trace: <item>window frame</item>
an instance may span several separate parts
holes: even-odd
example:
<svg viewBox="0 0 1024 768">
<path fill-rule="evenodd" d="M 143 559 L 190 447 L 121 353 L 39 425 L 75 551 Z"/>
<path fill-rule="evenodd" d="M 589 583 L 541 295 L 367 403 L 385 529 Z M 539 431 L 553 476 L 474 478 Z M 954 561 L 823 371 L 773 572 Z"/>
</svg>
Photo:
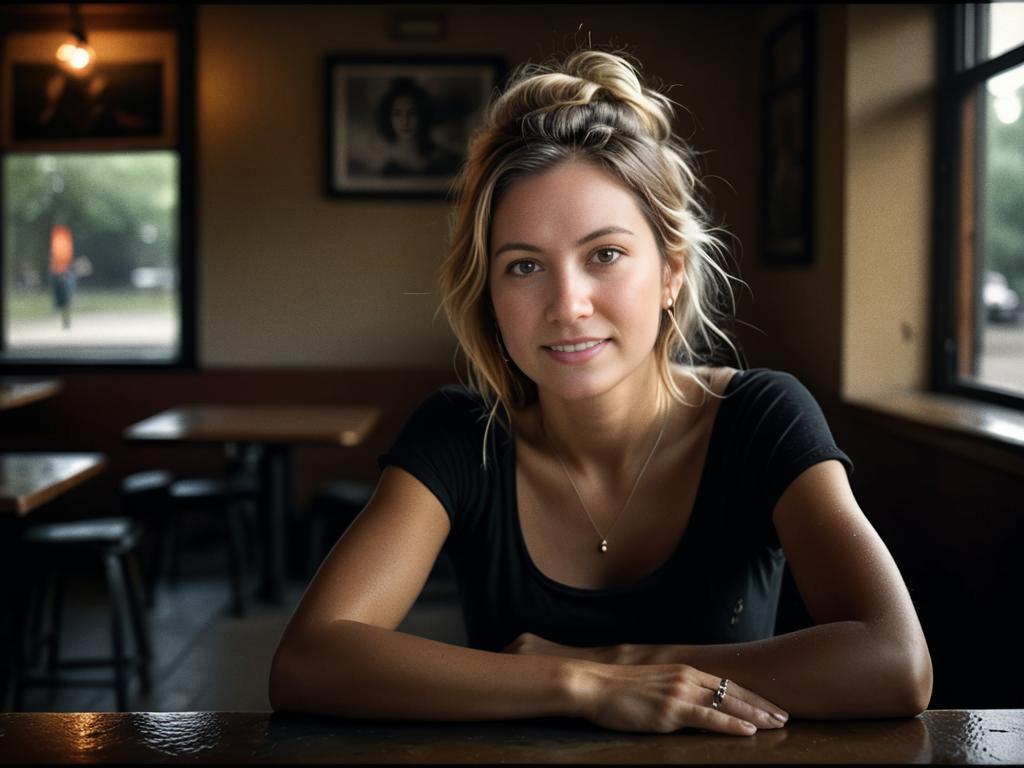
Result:
<svg viewBox="0 0 1024 768">
<path fill-rule="evenodd" d="M 976 47 L 988 30 L 975 28 L 976 19 L 968 3 L 938 7 L 937 29 L 936 150 L 935 172 L 933 288 L 930 387 L 935 391 L 1024 410 L 1024 398 L 983 384 L 966 382 L 959 378 L 957 371 L 958 342 L 956 325 L 957 293 L 961 283 L 958 271 L 958 246 L 963 231 L 959 211 L 963 182 L 960 171 L 963 160 L 962 143 L 963 137 L 961 112 L 963 101 L 974 88 L 996 74 L 1024 63 L 1024 43 L 987 61 L 966 65 L 966 30 L 973 28 L 972 39 Z M 979 172 L 975 162 L 975 180 Z M 973 60 L 976 51 L 969 51 Z"/>
<path fill-rule="evenodd" d="M 126 13 L 115 16 L 101 28 L 124 30 L 157 28 L 174 30 L 178 41 L 177 72 L 177 142 L 173 148 L 178 154 L 179 181 L 178 200 L 178 298 L 180 334 L 177 358 L 166 360 L 82 360 L 58 358 L 18 359 L 0 359 L 0 374 L 60 374 L 117 370 L 196 370 L 197 364 L 196 285 L 196 154 L 195 147 L 196 125 L 196 28 L 197 6 L 189 4 L 154 6 L 156 13 Z M 2 16 L 7 31 L 43 30 L 64 27 L 65 17 L 48 13 L 35 16 Z M 174 24 L 169 26 L 159 12 L 174 7 Z M 0 319 L 4 310 L 3 270 L 0 268 Z M 99 18 L 90 18 L 85 11 L 85 28 L 98 28 Z M 0 216 L 0 265 L 4 257 L 3 220 Z M 0 157 L 9 154 L 0 148 Z M 97 154 L 111 152 L 106 148 Z M 0 196 L 3 181 L 0 177 Z"/>
</svg>

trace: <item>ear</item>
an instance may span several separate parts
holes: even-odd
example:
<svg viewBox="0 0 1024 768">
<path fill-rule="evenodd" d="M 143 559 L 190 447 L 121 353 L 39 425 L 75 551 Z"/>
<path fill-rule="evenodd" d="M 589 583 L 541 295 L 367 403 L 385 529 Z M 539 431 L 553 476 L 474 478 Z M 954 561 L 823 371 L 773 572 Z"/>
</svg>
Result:
<svg viewBox="0 0 1024 768">
<path fill-rule="evenodd" d="M 663 275 L 662 307 L 667 306 L 670 298 L 675 303 L 685 279 L 685 255 L 680 252 L 667 254 L 664 262 Z"/>
</svg>

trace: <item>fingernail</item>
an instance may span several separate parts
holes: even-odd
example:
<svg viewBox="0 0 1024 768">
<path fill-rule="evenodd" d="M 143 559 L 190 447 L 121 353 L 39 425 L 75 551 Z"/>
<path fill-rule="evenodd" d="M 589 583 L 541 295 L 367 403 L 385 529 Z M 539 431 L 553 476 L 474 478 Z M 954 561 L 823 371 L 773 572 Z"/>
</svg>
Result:
<svg viewBox="0 0 1024 768">
<path fill-rule="evenodd" d="M 753 723 L 746 721 L 741 721 L 744 729 L 751 733 L 757 732 L 757 727 Z"/>
<path fill-rule="evenodd" d="M 771 714 L 774 719 L 781 723 L 785 723 L 788 719 L 788 715 L 781 714 L 773 712 Z"/>
</svg>

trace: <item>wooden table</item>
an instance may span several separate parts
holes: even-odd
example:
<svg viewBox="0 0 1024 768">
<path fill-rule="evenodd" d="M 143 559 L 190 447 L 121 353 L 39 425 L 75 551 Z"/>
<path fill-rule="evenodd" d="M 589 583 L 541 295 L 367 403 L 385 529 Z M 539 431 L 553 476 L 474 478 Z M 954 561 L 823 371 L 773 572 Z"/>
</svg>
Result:
<svg viewBox="0 0 1024 768">
<path fill-rule="evenodd" d="M 274 763 L 592 763 L 904 763 L 923 762 L 969 764 L 1024 763 L 1024 710 L 935 710 L 909 720 L 790 722 L 784 729 L 760 732 L 751 737 L 734 737 L 690 731 L 671 734 L 626 734 L 601 730 L 574 720 L 536 720 L 470 724 L 361 722 L 252 713 L 20 713 L 0 715 L 0 763 Z"/>
<path fill-rule="evenodd" d="M 62 388 L 60 381 L 55 379 L 35 379 L 23 377 L 5 377 L 0 377 L 0 410 L 12 409 L 54 396 L 60 392 Z"/>
<path fill-rule="evenodd" d="M 124 438 L 131 440 L 194 443 L 237 443 L 262 445 L 265 456 L 260 468 L 266 535 L 262 537 L 265 554 L 262 595 L 269 601 L 279 601 L 284 580 L 288 509 L 292 498 L 293 457 L 292 446 L 299 443 L 312 443 L 355 446 L 363 440 L 379 419 L 379 409 L 367 406 L 267 406 L 197 404 L 173 408 L 130 426 L 124 431 Z"/>
<path fill-rule="evenodd" d="M 106 465 L 106 458 L 100 453 L 2 453 L 0 457 L 0 513 L 14 513 L 21 516 L 70 490 L 101 472 Z"/>
</svg>

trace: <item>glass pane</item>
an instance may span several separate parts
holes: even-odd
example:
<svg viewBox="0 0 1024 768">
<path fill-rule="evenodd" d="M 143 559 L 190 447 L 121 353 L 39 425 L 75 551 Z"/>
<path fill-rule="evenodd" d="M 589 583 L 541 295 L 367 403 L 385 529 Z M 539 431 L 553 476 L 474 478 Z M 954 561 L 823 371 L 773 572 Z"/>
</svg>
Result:
<svg viewBox="0 0 1024 768">
<path fill-rule="evenodd" d="M 3 318 L 0 356 L 9 359 L 102 360 L 173 360 L 179 355 L 180 319 L 178 289 L 178 159 L 176 151 L 63 154 L 10 154 L 3 157 Z"/>
<path fill-rule="evenodd" d="M 974 180 L 964 179 L 965 203 L 969 205 L 970 190 L 974 189 L 973 213 L 962 211 L 967 235 L 973 230 L 972 242 L 965 241 L 965 250 L 973 251 L 973 258 L 961 258 L 961 275 L 974 283 L 973 308 L 960 304 L 964 316 L 973 320 L 973 355 L 962 359 L 961 374 L 981 384 L 1016 394 L 1024 394 L 1024 307 L 1020 304 L 1024 291 L 1024 118 L 1021 111 L 1024 94 L 1024 68 L 1023 64 L 990 79 L 969 103 L 977 103 L 973 153 Z M 968 226 L 974 217 L 975 227 Z"/>
<path fill-rule="evenodd" d="M 988 47 L 986 59 L 994 58 L 1024 43 L 1024 2 L 996 2 L 980 6 L 982 12 L 987 13 Z"/>
</svg>

